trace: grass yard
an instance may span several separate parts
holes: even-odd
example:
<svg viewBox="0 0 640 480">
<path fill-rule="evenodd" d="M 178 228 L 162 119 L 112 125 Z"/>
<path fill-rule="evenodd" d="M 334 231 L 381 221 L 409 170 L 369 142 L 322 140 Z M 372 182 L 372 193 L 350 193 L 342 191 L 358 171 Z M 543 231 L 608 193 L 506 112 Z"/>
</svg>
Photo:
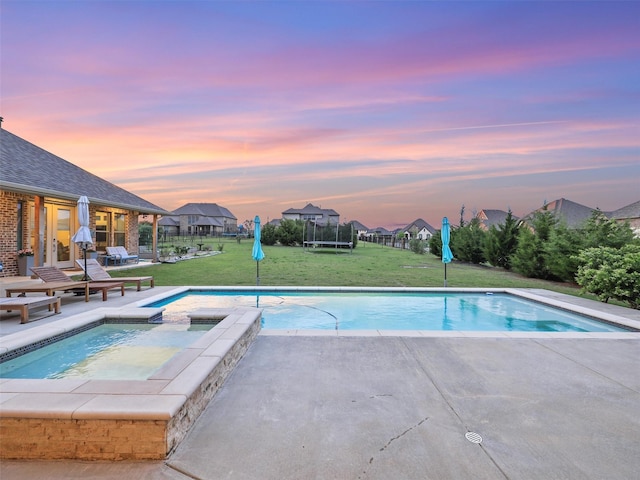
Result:
<svg viewBox="0 0 640 480">
<path fill-rule="evenodd" d="M 261 286 L 360 286 L 383 287 L 443 287 L 444 267 L 440 259 L 429 254 L 418 255 L 410 251 L 360 242 L 351 254 L 346 250 L 320 249 L 306 251 L 300 247 L 262 246 L 266 257 L 259 265 Z M 153 275 L 158 286 L 204 285 L 237 286 L 256 286 L 256 263 L 251 257 L 253 241 L 244 238 L 239 245 L 233 238 L 220 241 L 212 239 L 209 243 L 215 251 L 222 244 L 222 253 L 213 256 L 201 257 L 170 264 L 163 264 L 136 268 L 135 275 Z M 470 265 L 453 262 L 447 266 L 448 287 L 484 287 L 543 288 L 573 295 L 580 295 L 579 288 L 566 284 L 524 278 L 514 273 L 494 268 Z M 111 271 L 113 277 L 132 275 L 131 271 Z"/>
</svg>

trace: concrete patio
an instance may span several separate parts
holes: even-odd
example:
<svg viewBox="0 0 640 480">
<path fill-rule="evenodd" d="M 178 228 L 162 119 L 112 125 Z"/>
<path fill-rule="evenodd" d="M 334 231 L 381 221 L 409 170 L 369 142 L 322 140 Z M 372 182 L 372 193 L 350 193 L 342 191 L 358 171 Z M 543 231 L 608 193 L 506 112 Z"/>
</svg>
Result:
<svg viewBox="0 0 640 480">
<path fill-rule="evenodd" d="M 0 475 L 3 480 L 34 478 L 63 479 L 85 478 L 106 479 L 130 478 L 183 480 L 192 479 L 464 479 L 583 479 L 640 478 L 640 333 L 603 334 L 578 338 L 547 338 L 535 335 L 521 338 L 471 338 L 272 335 L 263 331 L 180 445 L 167 460 L 154 462 L 2 461 Z M 0 333 L 17 328 L 31 328 L 90 307 L 101 308 L 102 301 L 83 302 L 63 299 L 63 312 L 25 325 L 4 318 L 0 323 Z M 640 321 L 640 312 L 548 292 L 549 296 Z M 138 292 L 128 288 L 126 296 L 109 298 L 109 308 L 159 294 L 159 287 Z M 470 431 L 480 435 L 481 443 L 473 443 L 464 436 Z"/>
</svg>

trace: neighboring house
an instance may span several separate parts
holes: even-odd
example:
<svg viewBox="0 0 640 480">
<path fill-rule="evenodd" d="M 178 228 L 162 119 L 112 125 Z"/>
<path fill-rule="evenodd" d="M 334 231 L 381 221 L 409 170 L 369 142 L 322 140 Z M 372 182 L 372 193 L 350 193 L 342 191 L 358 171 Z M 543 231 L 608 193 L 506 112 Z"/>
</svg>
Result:
<svg viewBox="0 0 640 480">
<path fill-rule="evenodd" d="M 188 203 L 177 209 L 167 216 L 162 218 L 159 223 L 165 234 L 172 235 L 220 236 L 226 234 L 238 234 L 238 229 L 237 218 L 226 208 L 220 206 L 214 203 Z"/>
<path fill-rule="evenodd" d="M 488 230 L 492 225 L 497 227 L 504 224 L 508 215 L 508 212 L 502 210 L 488 209 L 483 209 L 478 212 L 476 216 L 480 222 L 480 228 L 484 230 Z M 512 213 L 512 218 L 517 221 L 519 218 Z"/>
<path fill-rule="evenodd" d="M 640 237 L 640 200 L 612 212 L 607 213 L 608 217 L 622 223 L 623 222 L 628 222 L 635 234 L 635 236 Z"/>
<path fill-rule="evenodd" d="M 360 222 L 356 220 L 355 220 L 351 222 L 355 231 L 356 231 L 356 235 L 358 239 L 364 239 L 369 229 L 365 225 Z"/>
<path fill-rule="evenodd" d="M 392 232 L 383 227 L 377 227 L 368 230 L 366 235 L 368 240 L 372 242 L 386 244 L 391 242 L 394 237 L 394 232 Z"/>
<path fill-rule="evenodd" d="M 291 208 L 283 212 L 282 213 L 282 219 L 301 220 L 308 220 L 313 221 L 318 225 L 335 225 L 339 223 L 339 215 L 335 210 L 329 209 L 323 209 L 310 203 L 301 209 L 297 209 Z"/>
<path fill-rule="evenodd" d="M 400 230 L 399 233 L 403 234 L 407 240 L 416 239 L 428 241 L 436 233 L 436 229 L 427 222 L 420 218 L 417 219 Z"/>
<path fill-rule="evenodd" d="M 554 214 L 557 219 L 566 223 L 567 227 L 572 228 L 576 228 L 582 225 L 585 221 L 589 219 L 595 209 L 588 207 L 566 199 L 562 198 L 548 203 L 542 207 L 527 215 L 522 219 L 526 222 L 535 212 L 541 212 L 546 210 Z"/>
<path fill-rule="evenodd" d="M 153 215 L 154 228 L 159 215 L 165 215 L 167 211 L 3 129 L 0 126 L 0 248 L 0 258 L 7 276 L 18 276 L 18 250 L 31 248 L 34 252 L 34 265 L 55 266 L 59 268 L 72 268 L 83 252 L 70 240 L 78 229 L 77 210 L 77 200 L 84 195 L 90 200 L 90 228 L 96 249 L 103 250 L 108 246 L 123 246 L 131 253 L 138 253 L 138 215 Z M 154 229 L 153 243 L 158 241 Z"/>
</svg>

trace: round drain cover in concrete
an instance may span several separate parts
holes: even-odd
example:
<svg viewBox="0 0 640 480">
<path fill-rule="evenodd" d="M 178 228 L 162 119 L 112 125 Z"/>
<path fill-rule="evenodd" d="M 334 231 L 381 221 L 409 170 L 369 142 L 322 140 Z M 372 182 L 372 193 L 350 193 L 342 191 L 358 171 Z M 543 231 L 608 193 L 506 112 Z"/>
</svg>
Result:
<svg viewBox="0 0 640 480">
<path fill-rule="evenodd" d="M 465 438 L 470 442 L 478 444 L 482 442 L 482 437 L 478 434 L 474 432 L 468 432 L 465 434 Z"/>
</svg>

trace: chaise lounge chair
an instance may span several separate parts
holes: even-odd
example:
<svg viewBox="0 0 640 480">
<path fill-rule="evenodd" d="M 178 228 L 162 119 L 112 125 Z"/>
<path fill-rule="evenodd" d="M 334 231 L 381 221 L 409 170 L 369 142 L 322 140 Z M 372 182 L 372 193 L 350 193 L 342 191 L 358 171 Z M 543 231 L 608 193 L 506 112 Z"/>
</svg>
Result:
<svg viewBox="0 0 640 480">
<path fill-rule="evenodd" d="M 86 273 L 93 283 L 108 282 L 112 282 L 135 283 L 137 287 L 137 291 L 141 291 L 141 282 L 150 281 L 150 288 L 154 288 L 154 280 L 153 276 L 125 277 L 111 277 L 109 273 L 104 269 L 102 267 L 96 259 L 86 259 Z M 77 259 L 76 262 L 84 271 L 85 265 L 84 260 Z"/>
<path fill-rule="evenodd" d="M 120 264 L 127 264 L 130 260 L 135 262 L 133 263 L 138 263 L 139 259 L 138 255 L 133 255 L 128 253 L 124 246 L 117 246 L 113 247 L 106 247 L 107 255 Z"/>
<path fill-rule="evenodd" d="M 56 267 L 31 267 L 31 271 L 37 276 L 44 281 L 43 287 L 50 283 L 61 283 L 66 281 L 73 283 L 74 281 L 61 270 Z M 92 292 L 98 291 L 102 292 L 102 300 L 105 301 L 107 300 L 108 291 L 112 289 L 120 288 L 122 297 L 125 294 L 124 283 L 114 280 L 111 282 L 79 282 L 85 284 L 86 284 L 85 293 L 87 302 L 88 300 L 88 292 Z M 74 287 L 64 289 L 64 291 L 69 291 L 74 289 Z M 34 287 L 26 287 L 30 289 Z"/>
<path fill-rule="evenodd" d="M 16 310 L 20 312 L 21 320 L 21 324 L 28 323 L 29 319 L 29 309 L 45 306 L 48 306 L 49 311 L 54 310 L 56 314 L 61 312 L 61 304 L 60 297 L 52 296 L 40 296 L 38 297 L 27 297 L 5 298 L 0 299 L 0 310 L 4 310 L 9 311 Z"/>
</svg>

